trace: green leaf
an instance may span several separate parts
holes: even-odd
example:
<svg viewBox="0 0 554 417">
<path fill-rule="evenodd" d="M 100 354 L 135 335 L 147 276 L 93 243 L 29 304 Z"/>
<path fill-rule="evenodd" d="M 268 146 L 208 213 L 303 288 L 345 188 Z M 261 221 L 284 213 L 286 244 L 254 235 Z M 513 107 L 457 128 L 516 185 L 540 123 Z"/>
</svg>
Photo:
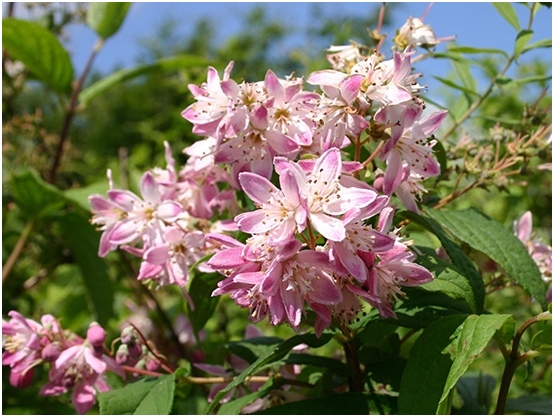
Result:
<svg viewBox="0 0 554 417">
<path fill-rule="evenodd" d="M 518 33 L 518 34 L 515 45 L 514 52 L 514 58 L 517 59 L 523 52 L 525 48 L 531 39 L 533 35 L 533 31 L 531 30 L 523 30 Z"/>
<path fill-rule="evenodd" d="M 528 253 L 525 247 L 513 233 L 498 222 L 473 209 L 458 211 L 435 210 L 429 209 L 426 213 L 439 223 L 454 236 L 474 249 L 483 252 L 498 264 L 533 297 L 534 297 L 545 310 L 547 305 L 544 286 L 539 269 Z"/>
<path fill-rule="evenodd" d="M 294 336 L 278 345 L 265 356 L 261 357 L 238 376 L 223 389 L 218 393 L 208 408 L 207 414 L 210 414 L 216 408 L 223 397 L 232 389 L 243 383 L 248 376 L 255 374 L 266 365 L 273 363 L 282 359 L 296 346 L 302 343 L 304 343 L 311 347 L 318 347 L 322 346 L 331 340 L 333 336 L 331 333 L 323 333 L 319 339 L 313 334 L 304 334 Z"/>
<path fill-rule="evenodd" d="M 128 2 L 91 2 L 88 9 L 86 19 L 87 24 L 103 39 L 107 39 L 117 32 L 122 24 L 132 3 Z"/>
<path fill-rule="evenodd" d="M 269 408 L 253 414 L 291 415 L 369 415 L 368 399 L 364 394 L 356 392 L 347 392 L 326 397 L 304 400 L 285 404 Z"/>
<path fill-rule="evenodd" d="M 462 275 L 466 278 L 470 285 L 473 293 L 473 298 L 475 301 L 476 313 L 480 314 L 484 306 L 485 292 L 484 283 L 482 278 L 477 271 L 469 258 L 465 254 L 458 245 L 449 238 L 443 230 L 440 224 L 432 218 L 426 218 L 412 212 L 404 211 L 397 214 L 403 217 L 411 220 L 424 227 L 436 235 L 439 239 L 442 245 L 451 259 L 453 264 Z"/>
<path fill-rule="evenodd" d="M 350 375 L 350 369 L 348 365 L 336 359 L 300 353 L 292 353 L 286 358 L 285 363 L 290 364 L 306 365 L 310 365 L 316 367 L 325 368 L 331 370 L 336 374 L 342 376 L 346 376 Z"/>
<path fill-rule="evenodd" d="M 74 70 L 68 53 L 54 35 L 49 31 L 35 22 L 6 18 L 2 24 L 2 46 L 12 58 L 21 61 L 30 72 L 57 92 L 70 93 Z"/>
<path fill-rule="evenodd" d="M 90 195 L 95 194 L 104 195 L 109 188 L 109 184 L 107 179 L 94 183 L 84 187 L 75 188 L 64 191 L 65 197 L 75 203 L 86 211 L 90 212 L 91 208 L 88 198 Z"/>
<path fill-rule="evenodd" d="M 483 351 L 495 334 L 511 316 L 507 314 L 480 315 L 482 316 L 473 315 L 469 316 L 457 330 L 454 338 L 451 343 L 444 351 L 450 354 L 453 361 L 440 401 L 444 401 L 456 384 L 458 380 L 462 377 L 475 358 Z"/>
<path fill-rule="evenodd" d="M 113 317 L 114 292 L 112 284 L 108 276 L 107 268 L 104 260 L 97 255 L 100 236 L 89 222 L 87 218 L 80 216 L 75 213 L 70 213 L 60 218 L 59 223 L 65 242 L 71 251 L 80 269 L 88 296 L 92 304 L 97 321 L 105 327 L 109 319 Z"/>
<path fill-rule="evenodd" d="M 100 407 L 100 413 L 106 415 L 120 415 L 124 414 L 145 415 L 168 415 L 171 410 L 174 398 L 175 384 L 174 374 L 162 376 L 158 378 L 144 378 L 129 384 L 122 388 L 99 394 L 98 399 Z"/>
<path fill-rule="evenodd" d="M 473 95 L 479 97 L 478 93 L 474 91 L 459 85 L 447 79 L 437 76 L 433 76 L 433 78 L 434 78 L 446 85 L 452 88 L 459 90 L 468 94 Z"/>
<path fill-rule="evenodd" d="M 460 53 L 475 54 L 499 54 L 503 55 L 508 58 L 508 54 L 504 51 L 499 49 L 489 48 L 479 48 L 464 46 L 458 47 L 452 47 L 447 50 L 450 52 Z"/>
<path fill-rule="evenodd" d="M 433 273 L 435 277 L 433 281 L 419 287 L 422 289 L 433 292 L 441 292 L 453 298 L 457 298 L 465 300 L 471 308 L 473 312 L 477 312 L 477 307 L 472 289 L 468 281 L 458 269 L 451 263 L 434 256 L 432 249 L 426 248 L 419 248 L 425 251 L 423 255 L 418 255 L 417 263 L 425 267 Z"/>
<path fill-rule="evenodd" d="M 529 414 L 552 415 L 552 398 L 538 395 L 527 395 L 512 399 L 508 399 L 506 403 L 506 412 L 519 412 L 525 414 Z"/>
<path fill-rule="evenodd" d="M 223 277 L 218 273 L 197 273 L 191 268 L 189 272 L 191 276 L 191 280 L 188 292 L 194 305 L 194 309 L 190 304 L 187 304 L 187 315 L 196 334 L 202 330 L 207 322 L 212 316 L 218 304 L 220 297 L 212 297 L 212 292 L 217 288 L 217 284 Z"/>
<path fill-rule="evenodd" d="M 451 61 L 451 65 L 453 66 L 458 78 L 462 81 L 463 86 L 469 90 L 469 91 L 474 92 L 477 90 L 477 82 L 471 72 L 470 64 L 466 61 Z"/>
<path fill-rule="evenodd" d="M 521 85 L 536 82 L 547 82 L 552 80 L 552 79 L 551 75 L 536 75 L 538 76 L 533 76 L 517 79 L 511 80 L 511 84 Z"/>
<path fill-rule="evenodd" d="M 237 415 L 241 414 L 241 409 L 251 403 L 257 399 L 267 396 L 276 384 L 273 377 L 264 383 L 264 385 L 254 392 L 248 394 L 226 403 L 221 406 L 217 414 L 224 415 Z"/>
<path fill-rule="evenodd" d="M 543 39 L 533 43 L 527 46 L 523 49 L 522 54 L 531 50 L 542 48 L 552 48 L 552 40 L 553 39 L 549 38 L 547 39 Z"/>
<path fill-rule="evenodd" d="M 144 64 L 131 68 L 123 69 L 115 72 L 82 90 L 79 96 L 79 102 L 85 105 L 91 102 L 97 96 L 102 93 L 119 84 L 142 75 L 165 71 L 171 71 L 193 67 L 207 66 L 209 62 L 203 58 L 191 55 L 178 55 L 172 57 L 164 58 L 152 64 Z"/>
<path fill-rule="evenodd" d="M 441 319 L 428 326 L 414 344 L 411 350 L 401 383 L 399 393 L 398 408 L 399 414 L 417 414 L 428 415 L 436 413 L 452 363 L 450 356 L 444 353 L 444 349 L 451 343 L 451 337 L 467 316 L 463 315 L 452 315 Z"/>
<path fill-rule="evenodd" d="M 520 26 L 518 18 L 516 12 L 511 3 L 503 2 L 493 2 L 492 5 L 501 15 L 508 23 L 518 31 L 520 30 Z"/>
<path fill-rule="evenodd" d="M 34 219 L 43 218 L 56 212 L 65 205 L 67 201 L 62 192 L 54 186 L 45 182 L 39 176 L 34 170 L 28 169 L 18 173 L 14 173 L 10 180 L 10 190 L 16 203 L 25 213 Z"/>
</svg>

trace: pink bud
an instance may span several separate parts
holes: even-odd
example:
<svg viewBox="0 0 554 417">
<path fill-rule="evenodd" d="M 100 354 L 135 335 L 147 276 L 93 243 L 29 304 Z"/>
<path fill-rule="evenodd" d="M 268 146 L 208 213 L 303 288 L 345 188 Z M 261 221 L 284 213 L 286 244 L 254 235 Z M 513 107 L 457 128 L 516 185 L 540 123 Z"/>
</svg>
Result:
<svg viewBox="0 0 554 417">
<path fill-rule="evenodd" d="M 130 358 L 136 359 L 142 356 L 143 351 L 141 345 L 140 345 L 136 343 L 127 345 Z"/>
<path fill-rule="evenodd" d="M 46 361 L 48 362 L 52 362 L 56 360 L 60 354 L 61 353 L 61 349 L 58 343 L 50 343 L 44 347 L 41 353 L 42 358 Z"/>
<path fill-rule="evenodd" d="M 128 361 L 129 357 L 129 352 L 128 348 L 126 344 L 121 344 L 118 348 L 115 359 L 118 364 L 122 365 L 126 363 Z"/>
<path fill-rule="evenodd" d="M 135 344 L 137 338 L 135 330 L 132 326 L 126 326 L 121 333 L 121 342 L 125 344 Z"/>
<path fill-rule="evenodd" d="M 160 364 L 155 358 L 149 357 L 146 360 L 146 369 L 149 371 L 153 372 L 157 370 L 159 368 Z"/>
<path fill-rule="evenodd" d="M 34 369 L 30 369 L 23 372 L 14 372 L 13 369 L 10 373 L 9 381 L 12 386 L 22 389 L 27 387 L 31 384 L 33 377 L 34 373 Z"/>
<path fill-rule="evenodd" d="M 102 346 L 104 343 L 106 338 L 106 334 L 103 328 L 97 323 L 93 322 L 89 327 L 87 334 L 87 340 L 94 346 Z"/>
</svg>

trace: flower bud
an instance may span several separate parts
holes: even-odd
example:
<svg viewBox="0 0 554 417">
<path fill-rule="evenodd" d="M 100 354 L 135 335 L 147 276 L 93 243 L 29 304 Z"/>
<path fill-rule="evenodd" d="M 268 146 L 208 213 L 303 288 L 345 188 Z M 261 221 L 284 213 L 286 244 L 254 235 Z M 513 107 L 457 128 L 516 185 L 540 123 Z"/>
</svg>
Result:
<svg viewBox="0 0 554 417">
<path fill-rule="evenodd" d="M 87 334 L 87 340 L 94 346 L 102 346 L 106 339 L 106 334 L 103 328 L 97 323 L 93 321 L 89 327 Z"/>
<path fill-rule="evenodd" d="M 129 352 L 128 348 L 126 344 L 121 344 L 118 348 L 115 358 L 116 362 L 121 365 L 126 363 L 128 361 L 129 357 Z"/>
<path fill-rule="evenodd" d="M 50 343 L 44 347 L 41 353 L 42 359 L 48 362 L 52 362 L 56 360 L 60 354 L 61 352 L 61 348 L 58 343 L 54 342 L 55 343 Z"/>
<path fill-rule="evenodd" d="M 126 326 L 121 333 L 121 342 L 125 344 L 135 344 L 137 339 L 137 338 L 135 330 L 132 326 Z"/>
<path fill-rule="evenodd" d="M 26 371 L 22 372 L 14 372 L 13 369 L 10 373 L 9 381 L 11 386 L 22 389 L 27 387 L 31 384 L 34 373 L 34 369 L 31 368 Z"/>
<path fill-rule="evenodd" d="M 127 346 L 130 358 L 135 359 L 136 359 L 142 356 L 143 352 L 142 346 L 136 343 L 132 343 L 134 344 L 129 344 L 125 345 Z"/>
<path fill-rule="evenodd" d="M 160 364 L 158 360 L 150 356 L 146 358 L 146 369 L 149 371 L 153 372 L 157 370 L 159 368 Z"/>
</svg>

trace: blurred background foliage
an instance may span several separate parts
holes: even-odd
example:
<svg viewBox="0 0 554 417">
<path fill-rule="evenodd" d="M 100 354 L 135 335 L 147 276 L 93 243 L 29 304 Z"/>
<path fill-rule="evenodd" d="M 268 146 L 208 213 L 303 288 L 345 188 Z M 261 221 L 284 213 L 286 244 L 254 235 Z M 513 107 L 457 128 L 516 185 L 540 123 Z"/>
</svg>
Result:
<svg viewBox="0 0 554 417">
<path fill-rule="evenodd" d="M 63 326 L 84 335 L 92 318 L 97 319 L 98 288 L 94 288 L 77 258 L 75 247 L 68 244 L 68 232 L 77 234 L 76 238 L 96 244 L 99 234 L 88 235 L 80 229 L 66 231 L 60 220 L 72 213 L 87 219 L 86 196 L 93 192 L 104 194 L 108 187 L 106 169 L 113 170 L 116 187 L 136 189 L 141 174 L 152 167 L 165 166 L 163 142 L 168 140 L 179 163 L 186 161 L 180 151 L 198 138 L 191 133 L 192 125 L 179 115 L 193 101 L 187 85 L 205 81 L 207 63 L 221 71 L 231 59 L 235 62 L 232 76 L 235 80 L 262 81 L 269 67 L 281 77 L 291 74 L 302 75 L 328 67 L 323 51 L 331 45 L 340 45 L 352 40 L 373 46 L 368 29 L 376 27 L 379 4 L 366 4 L 367 11 L 355 17 L 326 14 L 314 3 L 312 26 L 298 28 L 271 16 L 260 5 L 243 17 L 242 30 L 218 45 L 212 42 L 218 29 L 210 20 L 195 21 L 193 34 L 185 39 L 175 36 L 175 28 L 181 23 L 169 17 L 154 36 L 139 40 L 142 50 L 136 65 L 153 63 L 161 59 L 179 55 L 201 58 L 206 64 L 162 72 L 153 71 L 115 86 L 97 96 L 86 105 L 78 106 L 54 185 L 65 192 L 72 190 L 75 198 L 55 212 L 34 218 L 21 255 L 2 285 L 2 315 L 13 309 L 35 318 L 47 313 L 63 318 Z M 14 201 L 13 176 L 23 168 L 33 167 L 44 180 L 48 178 L 69 100 L 37 81 L 4 54 L 3 64 L 2 151 L 2 259 L 4 265 L 28 226 L 25 213 Z M 443 141 L 448 154 L 464 135 L 489 143 L 491 135 L 500 134 L 504 148 L 516 132 L 531 132 L 537 125 L 551 123 L 551 82 L 547 79 L 551 70 L 547 61 L 521 59 L 514 79 L 533 77 L 539 80 L 522 84 L 508 82 L 493 92 L 480 106 L 473 116 Z M 180 290 L 167 288 L 155 293 L 136 281 L 137 259 L 130 260 L 120 253 L 112 253 L 102 262 L 106 288 L 113 296 L 113 315 L 104 323 L 114 339 L 125 319 L 147 323 L 157 345 L 167 347 L 166 355 L 185 357 L 189 354 L 178 340 L 178 332 L 170 326 L 185 309 Z M 551 241 L 551 171 L 522 168 L 518 175 L 503 179 L 500 192 L 495 186 L 485 185 L 452 202 L 450 208 L 476 207 L 509 227 L 526 209 L 533 212 L 535 229 L 539 229 L 545 241 Z M 36 376 L 34 386 L 26 390 L 13 389 L 7 382 L 8 373 L 3 371 L 3 413 L 60 414 L 73 413 L 67 398 L 36 397 L 42 379 Z M 243 338 L 247 313 L 225 299 L 219 301 L 220 308 L 207 325 L 206 332 L 210 336 L 203 347 L 217 357 L 225 354 L 218 346 L 223 341 Z M 22 5 L 17 3 L 15 7 L 34 7 L 44 10 L 39 23 L 60 37 L 66 36 L 64 29 L 69 23 L 85 23 L 86 4 L 66 8 L 52 3 Z M 470 56 L 473 81 L 495 77 L 503 64 L 502 56 L 483 54 Z M 448 109 L 467 108 L 476 98 L 445 85 L 427 95 Z M 436 201 L 447 194 L 456 178 L 443 178 L 430 186 L 429 202 Z M 551 151 L 544 149 L 540 155 L 529 155 L 528 167 L 551 162 Z M 524 295 L 520 294 L 508 300 L 504 312 L 528 307 L 517 305 Z M 291 329 L 282 326 L 265 329 L 268 335 L 289 336 Z M 176 407 L 193 413 L 205 404 L 196 396 L 198 409 L 177 400 Z M 92 85 L 107 75 L 93 72 L 86 80 L 85 87 Z M 460 74 L 454 67 L 444 78 L 459 83 Z M 383 31 L 393 37 L 394 29 L 385 17 Z M 283 45 L 292 43 L 293 47 L 284 51 Z M 551 387 L 538 387 L 538 391 L 548 391 Z M 401 6 L 392 2 L 388 10 Z M 95 247 L 90 256 L 97 256 Z"/>
</svg>

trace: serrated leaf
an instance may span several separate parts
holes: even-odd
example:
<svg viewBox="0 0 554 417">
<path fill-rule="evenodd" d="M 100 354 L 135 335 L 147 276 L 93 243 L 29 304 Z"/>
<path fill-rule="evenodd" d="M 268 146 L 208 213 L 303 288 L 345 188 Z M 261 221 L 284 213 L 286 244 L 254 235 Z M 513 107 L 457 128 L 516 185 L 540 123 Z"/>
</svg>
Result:
<svg viewBox="0 0 554 417">
<path fill-rule="evenodd" d="M 520 26 L 518 18 L 516 12 L 511 3 L 503 2 L 491 2 L 492 6 L 496 9 L 507 22 L 518 31 L 520 30 Z"/>
<path fill-rule="evenodd" d="M 475 301 L 476 313 L 480 314 L 484 306 L 485 292 L 484 283 L 482 278 L 479 274 L 470 260 L 456 243 L 451 240 L 446 234 L 439 223 L 432 218 L 427 218 L 411 212 L 404 211 L 399 213 L 399 216 L 410 219 L 435 234 L 446 251 L 452 262 L 461 274 L 466 278 L 470 285 L 473 293 L 473 298 Z"/>
<path fill-rule="evenodd" d="M 178 55 L 172 57 L 164 58 L 151 64 L 144 64 L 131 68 L 119 70 L 83 89 L 79 95 L 79 102 L 85 105 L 91 102 L 97 96 L 102 93 L 119 84 L 143 75 L 165 71 L 170 71 L 187 68 L 204 66 L 208 65 L 208 61 L 203 58 L 191 55 Z"/>
<path fill-rule="evenodd" d="M 452 47 L 447 50 L 450 52 L 458 53 L 477 54 L 501 54 L 508 58 L 508 54 L 504 51 L 499 49 L 489 48 L 479 48 L 464 46 L 458 47 Z"/>
<path fill-rule="evenodd" d="M 122 388 L 99 394 L 98 399 L 100 407 L 100 413 L 106 415 L 120 415 L 124 414 L 143 415 L 168 415 L 171 411 L 174 397 L 175 383 L 174 374 L 162 376 L 158 378 L 144 378 L 129 384 Z"/>
<path fill-rule="evenodd" d="M 456 267 L 451 263 L 443 260 L 431 254 L 431 250 L 424 250 L 424 254 L 418 256 L 417 263 L 425 267 L 433 273 L 435 277 L 433 281 L 423 285 L 419 288 L 433 292 L 441 292 L 453 298 L 457 298 L 465 300 L 471 308 L 476 313 L 477 307 L 472 289 L 468 281 Z"/>
<path fill-rule="evenodd" d="M 80 269 L 88 296 L 92 304 L 97 321 L 104 326 L 114 314 L 113 306 L 114 302 L 114 293 L 113 286 L 108 276 L 107 267 L 104 260 L 97 256 L 99 241 L 99 236 L 87 219 L 75 213 L 69 213 L 59 219 L 60 228 L 65 241 L 76 261 Z"/>
<path fill-rule="evenodd" d="M 224 415 L 237 415 L 242 414 L 241 411 L 244 407 L 256 400 L 264 397 L 268 395 L 275 385 L 275 381 L 273 377 L 267 381 L 258 389 L 256 391 L 233 400 L 226 403 L 221 406 L 217 414 Z"/>
<path fill-rule="evenodd" d="M 214 409 L 218 406 L 222 398 L 232 389 L 243 383 L 248 376 L 255 374 L 266 365 L 273 363 L 282 359 L 296 346 L 302 343 L 304 343 L 311 347 L 320 347 L 330 341 L 333 335 L 329 333 L 323 333 L 319 339 L 313 334 L 307 334 L 297 335 L 283 342 L 274 348 L 265 356 L 261 357 L 238 376 L 223 389 L 218 393 L 208 408 L 207 413 L 208 414 L 212 413 Z"/>
<path fill-rule="evenodd" d="M 506 412 L 519 412 L 525 414 L 529 414 L 552 415 L 552 398 L 538 395 L 527 395 L 512 399 L 508 399 L 506 403 Z"/>
<path fill-rule="evenodd" d="M 533 31 L 525 29 L 525 30 L 520 31 L 516 39 L 514 51 L 514 58 L 517 59 L 521 54 L 531 39 L 533 35 Z"/>
<path fill-rule="evenodd" d="M 436 210 L 428 209 L 426 214 L 439 223 L 451 234 L 474 249 L 483 252 L 498 264 L 533 297 L 538 301 L 545 310 L 547 305 L 544 286 L 539 269 L 528 253 L 525 247 L 511 231 L 498 222 L 473 209 L 457 211 Z"/>
<path fill-rule="evenodd" d="M 444 401 L 456 384 L 458 380 L 462 377 L 475 358 L 483 351 L 495 334 L 511 316 L 507 314 L 480 315 L 482 316 L 472 315 L 467 318 L 457 330 L 455 336 L 450 345 L 445 348 L 444 352 L 450 354 L 453 361 L 440 401 Z"/>
<path fill-rule="evenodd" d="M 10 180 L 10 191 L 19 207 L 28 215 L 34 219 L 43 218 L 57 211 L 66 204 L 67 201 L 62 192 L 54 186 L 43 181 L 34 170 L 26 170 L 19 173 L 14 173 Z"/>
<path fill-rule="evenodd" d="M 58 92 L 67 93 L 71 92 L 71 86 L 74 70 L 68 53 L 52 33 L 37 23 L 13 18 L 2 19 L 2 46 L 12 58 L 21 61 L 32 74 Z"/>
<path fill-rule="evenodd" d="M 189 272 L 191 276 L 191 280 L 188 292 L 194 305 L 194 309 L 190 304 L 187 304 L 187 315 L 196 334 L 202 330 L 207 322 L 212 316 L 221 297 L 212 297 L 212 292 L 217 288 L 217 284 L 223 277 L 218 273 L 197 273 L 192 267 Z"/>
<path fill-rule="evenodd" d="M 102 39 L 107 39 L 118 31 L 124 20 L 131 5 L 131 2 L 90 2 L 86 17 L 86 22 Z"/>
<path fill-rule="evenodd" d="M 444 349 L 450 344 L 452 336 L 467 316 L 463 315 L 453 315 L 441 319 L 428 326 L 414 344 L 410 352 L 400 387 L 398 405 L 399 414 L 410 414 L 431 415 L 436 413 L 452 363 L 452 360 L 448 354 L 443 353 Z"/>
<path fill-rule="evenodd" d="M 352 392 L 347 392 L 326 397 L 304 400 L 285 404 L 269 408 L 253 414 L 290 415 L 369 415 L 368 397 L 362 393 Z"/>
</svg>

